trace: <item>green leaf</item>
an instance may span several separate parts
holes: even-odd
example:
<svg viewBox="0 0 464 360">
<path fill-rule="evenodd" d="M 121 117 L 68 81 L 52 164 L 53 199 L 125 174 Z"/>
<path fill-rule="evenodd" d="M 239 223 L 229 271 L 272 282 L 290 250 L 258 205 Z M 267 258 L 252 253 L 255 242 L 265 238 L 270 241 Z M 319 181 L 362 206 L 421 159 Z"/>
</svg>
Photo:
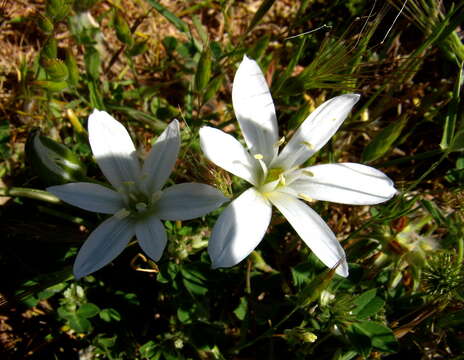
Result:
<svg viewBox="0 0 464 360">
<path fill-rule="evenodd" d="M 376 296 L 376 289 L 372 289 L 365 292 L 359 296 L 354 300 L 354 304 L 358 306 L 353 310 L 353 314 L 355 314 L 358 319 L 365 319 L 371 316 L 376 314 L 385 305 L 385 301 L 379 297 Z"/>
<path fill-rule="evenodd" d="M 132 47 L 126 52 L 128 56 L 134 57 L 140 55 L 144 53 L 148 50 L 148 42 L 145 40 L 138 40 L 140 41 L 136 41 Z"/>
<path fill-rule="evenodd" d="M 100 312 L 100 308 L 96 305 L 92 303 L 85 303 L 80 306 L 76 313 L 76 315 L 80 317 L 89 318 L 93 317 L 99 313 Z"/>
<path fill-rule="evenodd" d="M 353 324 L 347 328 L 347 335 L 349 339 L 351 344 L 355 350 L 365 358 L 368 358 L 372 350 L 372 344 L 370 338 L 357 328 Z"/>
<path fill-rule="evenodd" d="M 185 266 L 181 268 L 181 273 L 183 277 L 183 283 L 187 290 L 193 294 L 198 295 L 205 295 L 208 291 L 207 280 L 206 276 L 202 274 L 199 270 L 195 269 L 192 267 L 185 267 Z"/>
<path fill-rule="evenodd" d="M 139 352 L 143 359 L 148 359 L 153 360 L 155 355 L 160 354 L 158 350 L 158 344 L 151 340 L 139 347 Z"/>
<path fill-rule="evenodd" d="M 212 61 L 210 49 L 207 45 L 204 50 L 201 54 L 196 71 L 195 75 L 194 84 L 195 91 L 199 93 L 207 86 L 211 77 L 211 69 Z"/>
<path fill-rule="evenodd" d="M 218 75 L 220 76 L 217 76 L 211 80 L 206 89 L 203 96 L 203 101 L 206 102 L 210 100 L 213 96 L 215 96 L 222 84 L 224 79 L 223 75 Z"/>
<path fill-rule="evenodd" d="M 254 45 L 248 52 L 247 50 L 247 55 L 251 58 L 257 60 L 261 58 L 265 53 L 270 41 L 270 36 L 271 35 L 267 34 L 262 37 L 260 37 L 256 43 Z"/>
<path fill-rule="evenodd" d="M 208 42 L 208 33 L 206 27 L 202 24 L 199 16 L 197 15 L 196 15 L 192 17 L 192 21 L 195 28 L 199 35 L 202 42 L 202 43 L 206 45 Z"/>
<path fill-rule="evenodd" d="M 393 144 L 398 138 L 400 136 L 403 129 L 407 123 L 407 117 L 403 116 L 397 121 L 389 125 L 378 134 L 368 145 L 363 152 L 362 157 L 362 162 L 370 162 L 375 160 L 381 157 L 389 151 Z"/>
<path fill-rule="evenodd" d="M 396 352 L 398 348 L 398 344 L 396 339 L 391 329 L 380 323 L 372 321 L 363 321 L 363 322 L 352 324 L 353 328 L 360 334 L 364 335 L 370 339 L 371 345 L 379 350 L 387 352 Z"/>
<path fill-rule="evenodd" d="M 240 299 L 240 303 L 234 311 L 233 311 L 235 315 L 236 315 L 238 319 L 243 321 L 244 320 L 248 310 L 248 302 L 246 298 L 245 297 L 241 297 Z"/>
<path fill-rule="evenodd" d="M 68 87 L 68 83 L 65 81 L 61 81 L 55 82 L 57 81 L 39 80 L 35 80 L 37 81 L 32 81 L 31 84 L 42 88 L 45 90 L 52 92 L 60 92 L 64 90 Z"/>
<path fill-rule="evenodd" d="M 76 59 L 70 49 L 67 49 L 66 53 L 65 62 L 66 65 L 68 70 L 68 76 L 67 80 L 70 86 L 76 86 L 78 85 L 79 77 L 79 70 Z"/>
<path fill-rule="evenodd" d="M 121 320 L 121 316 L 118 311 L 112 308 L 107 308 L 100 311 L 99 315 L 101 319 L 107 322 L 111 322 L 112 320 L 116 321 L 120 321 Z"/>
<path fill-rule="evenodd" d="M 80 333 L 85 333 L 90 331 L 92 327 L 92 326 L 89 320 L 88 320 L 84 317 L 74 315 L 68 318 L 68 322 L 71 328 L 77 332 Z"/>
<path fill-rule="evenodd" d="M 63 319 L 67 319 L 73 316 L 74 316 L 75 312 L 70 310 L 65 306 L 60 306 L 57 310 L 58 316 Z"/>
<path fill-rule="evenodd" d="M 84 59 L 87 73 L 90 77 L 90 78 L 94 80 L 98 80 L 100 75 L 100 67 L 101 63 L 100 56 L 99 52 L 92 46 L 88 46 L 85 50 Z"/>
<path fill-rule="evenodd" d="M 125 44 L 129 46 L 129 47 L 132 46 L 134 40 L 133 39 L 130 27 L 126 20 L 119 12 L 120 11 L 116 11 L 114 15 L 114 25 L 116 33 L 118 40 Z"/>
<path fill-rule="evenodd" d="M 187 323 L 191 323 L 192 321 L 192 319 L 190 311 L 192 309 L 185 309 L 181 307 L 180 306 L 177 310 L 177 316 L 180 322 L 185 324 Z"/>
</svg>

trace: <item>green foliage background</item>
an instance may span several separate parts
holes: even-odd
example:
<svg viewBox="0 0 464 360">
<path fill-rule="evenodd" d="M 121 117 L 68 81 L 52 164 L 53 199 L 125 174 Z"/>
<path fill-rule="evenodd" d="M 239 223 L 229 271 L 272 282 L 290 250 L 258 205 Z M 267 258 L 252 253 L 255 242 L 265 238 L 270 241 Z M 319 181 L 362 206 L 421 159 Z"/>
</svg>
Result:
<svg viewBox="0 0 464 360">
<path fill-rule="evenodd" d="M 285 357 L 292 359 L 433 358 L 462 359 L 464 330 L 463 269 L 464 104 L 461 96 L 464 49 L 460 25 L 464 22 L 464 5 L 457 1 L 416 0 L 383 2 L 308 0 L 294 1 L 244 0 L 167 1 L 145 0 L 79 0 L 18 1 L 0 0 L 0 200 L 1 250 L 0 327 L 1 357 L 16 359 L 279 359 Z M 277 212 L 263 242 L 245 261 L 230 269 L 211 270 L 206 248 L 208 237 L 220 210 L 200 220 L 165 223 L 170 242 L 159 264 L 144 257 L 133 243 L 111 265 L 78 281 L 71 276 L 71 266 L 78 248 L 103 217 L 67 206 L 43 190 L 46 186 L 87 177 L 103 180 L 87 145 L 86 119 L 94 108 L 108 111 L 127 127 L 142 154 L 174 117 L 182 121 L 182 151 L 171 181 L 196 181 L 212 184 L 233 197 L 240 193 L 246 185 L 209 163 L 199 150 L 198 128 L 209 124 L 240 137 L 231 103 L 231 88 L 234 72 L 245 53 L 258 61 L 266 76 L 276 103 L 281 134 L 290 134 L 323 100 L 345 92 L 359 92 L 363 98 L 337 134 L 310 163 L 354 161 L 380 168 L 394 180 L 400 193 L 388 203 L 372 207 L 352 207 L 321 202 L 310 204 L 329 224 L 345 247 L 350 265 L 350 277 L 344 280 L 325 268 Z M 60 157 L 67 156 L 80 167 L 71 174 L 63 163 L 67 178 L 47 171 L 31 149 L 37 136 Z"/>
</svg>

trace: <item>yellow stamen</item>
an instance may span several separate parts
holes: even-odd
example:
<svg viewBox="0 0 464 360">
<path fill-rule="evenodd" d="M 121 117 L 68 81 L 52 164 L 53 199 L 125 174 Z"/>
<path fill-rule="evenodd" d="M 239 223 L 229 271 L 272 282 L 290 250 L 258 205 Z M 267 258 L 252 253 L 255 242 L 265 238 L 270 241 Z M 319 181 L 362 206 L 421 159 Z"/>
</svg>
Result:
<svg viewBox="0 0 464 360">
<path fill-rule="evenodd" d="M 314 199 L 302 193 L 299 193 L 298 196 L 299 197 L 308 202 L 313 202 L 314 200 Z"/>
<path fill-rule="evenodd" d="M 308 176 L 313 177 L 314 177 L 314 173 L 308 170 L 303 170 L 302 173 Z"/>
<path fill-rule="evenodd" d="M 262 154 L 256 154 L 255 153 L 254 158 L 258 160 L 262 160 L 264 158 Z"/>
<path fill-rule="evenodd" d="M 274 144 L 274 147 L 280 147 L 285 141 L 285 137 L 284 135 L 281 139 Z"/>
<path fill-rule="evenodd" d="M 314 145 L 309 142 L 305 141 L 301 142 L 302 145 L 304 145 L 310 149 L 308 150 L 312 150 L 314 149 Z"/>
</svg>

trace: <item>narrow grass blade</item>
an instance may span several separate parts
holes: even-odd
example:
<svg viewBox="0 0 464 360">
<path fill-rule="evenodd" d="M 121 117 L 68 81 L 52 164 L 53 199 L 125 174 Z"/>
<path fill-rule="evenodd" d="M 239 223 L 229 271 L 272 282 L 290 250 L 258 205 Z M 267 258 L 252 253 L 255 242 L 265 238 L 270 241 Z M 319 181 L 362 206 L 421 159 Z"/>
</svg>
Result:
<svg viewBox="0 0 464 360">
<path fill-rule="evenodd" d="M 264 0 L 256 12 L 249 25 L 245 33 L 246 34 L 253 30 L 254 27 L 259 23 L 269 10 L 273 4 L 274 4 L 275 0 Z"/>
<path fill-rule="evenodd" d="M 166 8 L 157 1 L 155 0 L 146 0 L 149 4 L 163 16 L 170 22 L 180 31 L 187 34 L 189 33 L 189 29 L 187 24 Z"/>
</svg>

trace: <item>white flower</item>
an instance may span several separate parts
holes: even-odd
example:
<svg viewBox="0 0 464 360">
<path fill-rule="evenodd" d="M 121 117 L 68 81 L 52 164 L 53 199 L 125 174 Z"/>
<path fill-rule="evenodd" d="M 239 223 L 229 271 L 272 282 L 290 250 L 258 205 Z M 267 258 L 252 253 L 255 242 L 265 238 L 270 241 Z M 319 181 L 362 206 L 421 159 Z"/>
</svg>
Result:
<svg viewBox="0 0 464 360">
<path fill-rule="evenodd" d="M 155 261 L 160 259 L 167 241 L 167 236 L 160 220 L 187 220 L 202 216 L 220 206 L 227 199 L 216 189 L 206 184 L 188 183 L 174 185 L 162 190 L 175 164 L 180 147 L 179 125 L 177 120 L 172 121 L 153 146 L 142 167 L 136 153 L 134 145 L 127 131 L 122 124 L 103 111 L 94 110 L 88 121 L 89 140 L 93 153 L 100 168 L 115 190 L 93 183 L 80 182 L 50 187 L 46 189 L 67 203 L 89 211 L 113 215 L 106 220 L 93 231 L 80 249 L 74 264 L 73 272 L 76 278 L 81 278 L 103 267 L 121 253 L 132 237 L 136 235 L 139 245 L 147 255 Z"/>
<path fill-rule="evenodd" d="M 341 276 L 348 276 L 348 268 L 344 251 L 331 230 L 318 214 L 298 198 L 308 200 L 312 199 L 359 205 L 376 204 L 389 200 L 396 192 L 393 182 L 381 172 L 371 167 L 353 163 L 325 164 L 298 169 L 304 162 L 325 145 L 341 125 L 359 98 L 358 94 L 348 94 L 335 97 L 320 105 L 302 124 L 279 154 L 279 147 L 285 140 L 279 140 L 276 116 L 273 101 L 264 77 L 257 63 L 245 56 L 235 76 L 232 94 L 233 106 L 247 146 L 248 151 L 234 137 L 212 127 L 204 127 L 200 130 L 201 148 L 209 160 L 253 185 L 230 204 L 220 216 L 213 229 L 208 250 L 214 267 L 229 267 L 238 263 L 251 253 L 261 241 L 270 222 L 273 204 L 284 215 L 303 240 L 326 266 L 333 267 L 342 259 L 336 271 Z"/>
</svg>

